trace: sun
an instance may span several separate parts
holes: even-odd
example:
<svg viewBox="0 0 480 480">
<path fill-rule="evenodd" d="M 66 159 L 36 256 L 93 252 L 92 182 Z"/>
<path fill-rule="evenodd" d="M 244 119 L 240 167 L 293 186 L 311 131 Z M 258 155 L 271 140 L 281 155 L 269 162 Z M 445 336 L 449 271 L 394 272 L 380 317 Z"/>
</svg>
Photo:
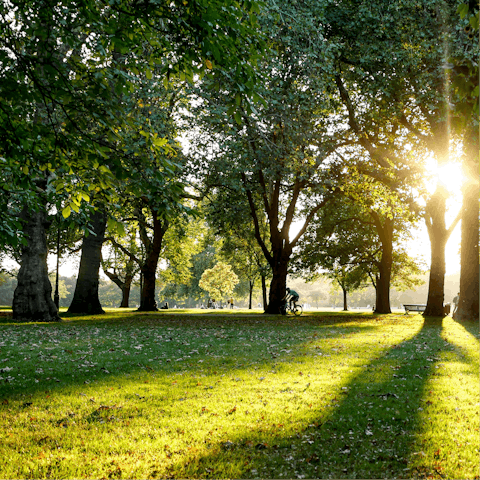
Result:
<svg viewBox="0 0 480 480">
<path fill-rule="evenodd" d="M 439 165 L 434 159 L 430 158 L 425 162 L 425 183 L 431 195 L 439 185 L 443 186 L 453 197 L 461 196 L 462 188 L 465 181 L 465 177 L 461 165 L 460 161 L 453 161 Z"/>
<path fill-rule="evenodd" d="M 462 170 L 461 165 L 458 163 L 451 162 L 444 165 L 438 166 L 435 174 L 437 182 L 439 183 L 450 191 L 461 190 L 463 184 L 465 179 Z"/>
</svg>

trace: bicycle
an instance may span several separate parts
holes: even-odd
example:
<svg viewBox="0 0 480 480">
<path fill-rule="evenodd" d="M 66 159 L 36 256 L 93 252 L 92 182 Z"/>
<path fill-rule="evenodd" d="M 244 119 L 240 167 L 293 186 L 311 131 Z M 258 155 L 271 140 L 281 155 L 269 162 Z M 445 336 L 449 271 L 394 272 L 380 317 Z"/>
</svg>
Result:
<svg viewBox="0 0 480 480">
<path fill-rule="evenodd" d="M 285 302 L 281 308 L 281 313 L 282 315 L 293 314 L 296 316 L 300 316 L 303 312 L 303 306 L 299 304 L 295 304 L 292 308 L 289 302 Z"/>
</svg>

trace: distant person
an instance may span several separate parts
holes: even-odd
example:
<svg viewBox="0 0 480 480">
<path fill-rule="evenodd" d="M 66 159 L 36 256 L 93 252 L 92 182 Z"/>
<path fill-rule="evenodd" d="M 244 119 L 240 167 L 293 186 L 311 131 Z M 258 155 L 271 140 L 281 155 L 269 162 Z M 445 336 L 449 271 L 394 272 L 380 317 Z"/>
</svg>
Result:
<svg viewBox="0 0 480 480">
<path fill-rule="evenodd" d="M 292 310 L 296 307 L 296 303 L 299 299 L 299 294 L 295 291 L 287 287 L 286 289 L 287 293 L 285 297 L 285 298 L 289 303 Z"/>
<path fill-rule="evenodd" d="M 459 291 L 455 297 L 454 297 L 452 302 L 453 304 L 453 310 L 452 317 L 454 316 L 457 311 L 459 304 L 459 297 L 460 293 Z"/>
<path fill-rule="evenodd" d="M 233 309 L 234 305 L 234 301 L 232 297 L 229 299 L 230 309 Z"/>
</svg>

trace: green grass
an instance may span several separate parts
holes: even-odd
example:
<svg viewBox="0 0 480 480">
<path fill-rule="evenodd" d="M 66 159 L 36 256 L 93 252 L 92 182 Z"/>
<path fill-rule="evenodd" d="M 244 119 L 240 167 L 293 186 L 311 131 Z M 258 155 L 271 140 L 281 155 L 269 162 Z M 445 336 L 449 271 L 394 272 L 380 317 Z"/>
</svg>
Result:
<svg viewBox="0 0 480 480">
<path fill-rule="evenodd" d="M 449 318 L 425 323 L 420 315 L 374 315 L 370 313 L 321 313 L 298 318 L 267 316 L 238 311 L 209 311 L 210 315 L 193 315 L 192 310 L 143 314 L 116 309 L 97 317 L 69 317 L 63 313 L 63 324 L 19 324 L 3 314 L 0 319 L 0 478 L 470 478 L 479 478 L 479 323 L 459 324 Z"/>
</svg>

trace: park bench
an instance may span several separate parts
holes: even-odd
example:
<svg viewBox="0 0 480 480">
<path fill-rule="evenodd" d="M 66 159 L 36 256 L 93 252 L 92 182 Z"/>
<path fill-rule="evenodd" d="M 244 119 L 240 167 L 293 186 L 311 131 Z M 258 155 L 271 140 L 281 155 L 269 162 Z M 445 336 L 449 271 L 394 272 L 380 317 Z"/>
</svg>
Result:
<svg viewBox="0 0 480 480">
<path fill-rule="evenodd" d="M 403 306 L 405 309 L 405 314 L 407 314 L 410 312 L 408 311 L 420 312 L 424 312 L 426 307 L 426 305 L 424 304 L 404 304 Z"/>
</svg>

